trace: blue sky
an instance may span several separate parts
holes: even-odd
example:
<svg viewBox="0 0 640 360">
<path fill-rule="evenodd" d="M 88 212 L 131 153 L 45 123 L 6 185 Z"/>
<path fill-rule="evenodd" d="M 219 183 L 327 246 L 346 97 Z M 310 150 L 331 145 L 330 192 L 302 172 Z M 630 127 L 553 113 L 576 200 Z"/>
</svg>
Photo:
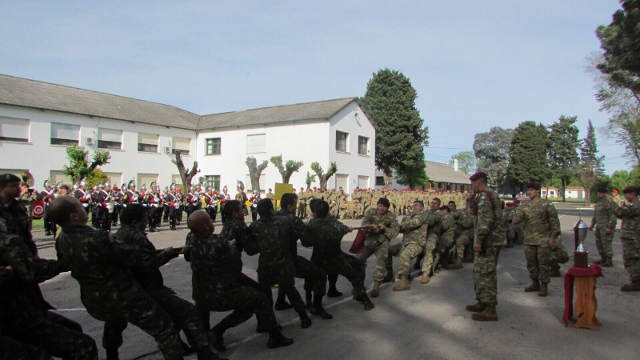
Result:
<svg viewBox="0 0 640 360">
<path fill-rule="evenodd" d="M 610 23 L 613 12 L 620 7 L 617 0 L 509 1 L 436 0 L 410 1 L 120 1 L 95 2 L 75 1 L 0 1 L 0 73 L 132 97 L 172 105 L 197 113 L 204 114 L 363 95 L 373 73 L 384 67 L 400 71 L 409 77 L 419 96 L 415 104 L 430 131 L 430 147 L 425 150 L 428 161 L 446 162 L 458 151 L 471 150 L 475 134 L 496 126 L 513 129 L 520 121 L 531 120 L 549 125 L 561 115 L 578 116 L 582 139 L 589 119 L 599 128 L 606 124 L 608 115 L 599 111 L 592 75 L 586 72 L 587 57 L 600 49 L 595 33 L 596 26 Z M 608 173 L 629 167 L 622 155 L 622 147 L 598 133 L 598 142 Z"/>
</svg>

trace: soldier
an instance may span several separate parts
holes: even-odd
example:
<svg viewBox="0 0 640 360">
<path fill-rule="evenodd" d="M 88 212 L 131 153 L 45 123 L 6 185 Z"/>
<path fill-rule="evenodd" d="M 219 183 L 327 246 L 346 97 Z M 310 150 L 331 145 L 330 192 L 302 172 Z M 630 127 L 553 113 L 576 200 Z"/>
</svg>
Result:
<svg viewBox="0 0 640 360">
<path fill-rule="evenodd" d="M 209 349 L 208 330 L 204 328 L 198 312 L 193 304 L 180 298 L 170 289 L 163 285 L 163 278 L 159 268 L 184 252 L 185 247 L 177 248 L 169 247 L 158 252 L 144 232 L 147 226 L 148 216 L 147 211 L 141 204 L 131 204 L 124 210 L 122 218 L 122 226 L 113 238 L 117 241 L 129 245 L 135 250 L 136 263 L 130 268 L 133 278 L 149 293 L 162 309 L 166 311 L 172 319 L 177 328 L 183 330 L 190 344 L 196 351 L 199 359 L 215 359 L 219 358 Z M 106 351 L 108 360 L 118 360 L 118 348 L 123 344 L 122 333 L 127 326 L 127 322 L 123 320 L 109 320 L 104 323 L 103 344 Z"/>
<path fill-rule="evenodd" d="M 20 178 L 12 174 L 5 173 L 0 175 L 0 219 L 4 219 L 4 225 L 7 229 L 5 233 L 17 235 L 26 245 L 33 256 L 37 257 L 37 248 L 30 231 L 28 227 L 28 215 L 25 207 L 17 200 L 20 190 Z"/>
<path fill-rule="evenodd" d="M 248 200 L 247 194 L 246 194 L 244 185 L 242 181 L 238 181 L 237 184 L 237 193 L 235 197 L 235 200 L 237 200 L 241 202 L 243 207 L 244 215 L 247 216 L 248 214 L 247 202 Z"/>
<path fill-rule="evenodd" d="M 164 211 L 169 213 L 169 220 L 170 230 L 176 230 L 177 215 L 180 204 L 176 195 L 176 187 L 175 183 L 171 185 L 169 191 L 165 194 L 164 199 Z"/>
<path fill-rule="evenodd" d="M 160 207 L 161 199 L 156 189 L 155 182 L 152 182 L 150 186 L 150 191 L 145 194 L 144 200 L 148 213 L 148 220 L 149 232 L 157 232 L 156 228 L 158 224 L 157 218 Z"/>
<path fill-rule="evenodd" d="M 113 201 L 113 210 L 110 216 L 111 226 L 118 226 L 118 218 L 123 208 L 122 204 L 122 200 L 124 196 L 122 189 L 114 185 L 112 188 L 111 197 Z"/>
<path fill-rule="evenodd" d="M 448 206 L 445 205 L 439 208 L 443 215 L 443 219 L 441 223 L 441 232 L 434 251 L 434 271 L 437 272 L 437 266 L 442 258 L 442 267 L 446 269 L 450 266 L 448 264 L 449 260 L 448 257 L 449 251 L 454 243 L 455 225 L 455 221 Z"/>
<path fill-rule="evenodd" d="M 204 194 L 203 192 L 203 197 L 205 204 L 205 210 L 209 215 L 212 221 L 215 222 L 216 220 L 218 208 L 217 207 L 217 196 L 214 195 L 213 190 L 210 186 Z"/>
<path fill-rule="evenodd" d="M 136 252 L 133 247 L 112 240 L 110 233 L 92 229 L 86 225 L 88 218 L 79 201 L 70 197 L 58 197 L 52 204 L 50 210 L 52 219 L 63 228 L 56 241 L 58 260 L 71 271 L 71 276 L 77 280 L 80 286 L 82 304 L 91 316 L 101 321 L 122 321 L 131 323 L 155 338 L 160 350 L 166 359 L 182 359 L 183 351 L 177 330 L 171 318 L 133 278 L 129 269 L 136 264 Z"/>
<path fill-rule="evenodd" d="M 349 205 L 345 197 L 342 197 L 341 202 L 339 206 L 339 213 L 340 219 L 345 219 L 350 218 L 349 209 Z"/>
<path fill-rule="evenodd" d="M 473 275 L 477 303 L 466 307 L 466 311 L 477 312 L 471 316 L 474 321 L 498 321 L 498 316 L 496 311 L 497 301 L 497 263 L 500 246 L 505 243 L 505 232 L 502 220 L 502 210 L 498 194 L 488 186 L 486 174 L 482 172 L 477 172 L 469 178 L 471 182 L 471 186 L 475 195 L 471 204 L 475 225 L 474 241 L 473 248 L 475 252 Z"/>
<path fill-rule="evenodd" d="M 320 200 L 313 205 L 316 217 L 308 222 L 306 231 L 314 245 L 311 261 L 325 270 L 327 274 L 335 276 L 341 275 L 347 278 L 353 286 L 354 294 L 355 298 L 364 303 L 364 309 L 369 310 L 373 309 L 374 305 L 366 294 L 366 289 L 364 286 L 364 280 L 360 275 L 360 269 L 355 269 L 350 262 L 341 249 L 341 241 L 343 236 L 347 233 L 351 232 L 352 228 L 345 225 L 331 217 L 329 213 L 329 207 L 327 202 Z M 310 313 L 315 314 L 321 312 L 326 312 L 322 307 L 321 298 L 315 298 Z"/>
<path fill-rule="evenodd" d="M 266 195 L 267 200 L 268 199 L 272 199 L 270 200 L 274 201 L 274 195 L 272 191 L 273 191 L 270 187 L 267 194 Z"/>
<path fill-rule="evenodd" d="M 551 249 L 550 264 L 550 277 L 561 277 L 560 268 L 560 264 L 563 264 L 569 261 L 569 255 L 564 246 L 562 242 L 562 237 L 560 234 L 556 239 L 556 246 Z"/>
<path fill-rule="evenodd" d="M 513 223 L 513 219 L 515 216 L 515 207 L 513 202 L 507 202 L 503 211 L 503 216 L 504 226 L 506 229 L 507 244 L 504 246 L 507 248 L 512 248 L 516 238 L 517 234 L 516 224 Z"/>
<path fill-rule="evenodd" d="M 474 224 L 474 220 L 469 210 L 468 205 L 456 211 L 456 206 L 455 202 L 449 202 L 449 206 L 452 210 L 452 214 L 455 221 L 455 229 L 454 234 L 456 250 L 456 261 L 450 267 L 450 269 L 459 269 L 463 268 L 463 261 L 465 246 L 471 242 L 473 238 Z"/>
<path fill-rule="evenodd" d="M 596 246 L 600 255 L 601 259 L 594 262 L 604 267 L 613 267 L 612 257 L 613 259 L 612 243 L 615 229 L 617 224 L 617 220 L 613 213 L 613 203 L 606 200 L 607 192 L 606 188 L 599 188 L 597 191 L 598 200 L 595 206 L 594 216 L 588 229 L 593 231 L 595 227 Z"/>
<path fill-rule="evenodd" d="M 304 219 L 306 216 L 307 201 L 306 192 L 305 192 L 303 187 L 301 187 L 299 192 L 297 194 L 299 201 L 297 209 L 297 215 L 300 219 Z"/>
<path fill-rule="evenodd" d="M 99 190 L 98 185 L 94 185 L 91 192 L 89 194 L 91 201 L 89 205 L 90 210 L 91 214 L 91 218 L 92 226 L 97 229 L 99 228 L 98 214 L 97 209 L 98 204 Z"/>
<path fill-rule="evenodd" d="M 86 192 L 86 184 L 83 180 L 78 183 L 73 185 L 74 191 L 74 197 L 79 200 L 82 204 L 83 207 L 87 213 L 88 214 L 90 210 L 90 205 L 89 207 L 91 200 L 90 196 L 91 195 Z"/>
<path fill-rule="evenodd" d="M 367 210 L 363 218 L 362 223 L 362 227 L 368 227 L 365 242 L 365 248 L 363 253 L 359 255 L 359 259 L 363 261 L 363 272 L 366 267 L 366 261 L 370 256 L 375 254 L 376 258 L 376 265 L 373 274 L 374 284 L 370 296 L 376 298 L 379 294 L 379 288 L 381 283 L 385 278 L 383 272 L 386 267 L 385 263 L 387 259 L 391 240 L 395 238 L 399 232 L 399 227 L 397 217 L 389 211 L 390 203 L 388 199 L 384 198 L 380 198 L 377 203 L 377 207 Z M 393 272 L 386 274 L 386 279 L 390 277 L 393 282 Z"/>
<path fill-rule="evenodd" d="M 393 273 L 392 256 L 400 257 L 400 262 L 398 272 L 398 276 L 401 282 L 393 288 L 393 291 L 401 291 L 410 289 L 409 276 L 412 259 L 423 253 L 426 244 L 427 224 L 421 220 L 420 216 L 424 209 L 424 202 L 417 200 L 412 203 L 412 214 L 403 217 L 399 232 L 403 234 L 403 239 L 400 243 L 390 246 L 386 264 L 387 272 Z"/>
<path fill-rule="evenodd" d="M 224 210 L 225 206 L 225 203 L 230 200 L 231 200 L 230 196 L 228 193 L 228 189 L 226 185 L 225 184 L 222 191 L 224 191 L 220 195 L 220 199 L 221 219 L 223 225 L 226 219 Z"/>
<path fill-rule="evenodd" d="M 621 287 L 621 291 L 640 291 L 640 247 L 638 239 L 640 235 L 640 207 L 638 203 L 638 196 L 639 190 L 637 186 L 627 186 L 623 191 L 626 202 L 626 204 L 621 206 L 614 202 L 612 198 L 608 199 L 613 205 L 613 212 L 616 217 L 622 220 L 621 240 L 623 248 L 623 260 L 624 266 L 630 276 L 631 283 Z"/>
<path fill-rule="evenodd" d="M 192 186 L 191 186 L 185 198 L 186 203 L 187 221 L 191 214 L 197 210 L 198 210 L 199 201 L 199 196 Z"/>
<path fill-rule="evenodd" d="M 525 238 L 527 266 L 532 282 L 530 286 L 524 289 L 525 292 L 529 292 L 538 291 L 539 296 L 548 296 L 548 283 L 550 280 L 550 263 L 551 249 L 555 247 L 556 243 L 556 239 L 561 233 L 560 224 L 558 214 L 552 202 L 545 199 L 541 199 L 539 195 L 540 185 L 532 182 L 526 185 L 529 200 L 518 207 L 514 221 L 516 223 L 526 221 L 526 233 Z"/>
<path fill-rule="evenodd" d="M 19 201 L 24 205 L 27 212 L 28 218 L 28 227 L 30 232 L 32 228 L 33 214 L 33 208 L 34 202 L 40 200 L 40 195 L 33 190 L 29 188 L 29 184 L 26 182 L 22 182 L 20 185 L 20 190 Z"/>
<path fill-rule="evenodd" d="M 109 220 L 109 215 L 111 202 L 110 187 L 110 183 L 106 182 L 105 184 L 100 184 L 97 192 L 95 205 L 96 207 L 97 228 L 107 231 L 109 231 L 111 224 Z"/>
<path fill-rule="evenodd" d="M 34 346 L 30 346 L 6 336 L 0 335 L 0 359 L 3 360 L 22 359 L 35 360 L 52 360 L 51 356 L 45 352 L 45 350 L 39 347 Z"/>
<path fill-rule="evenodd" d="M 430 282 L 430 276 L 433 269 L 433 253 L 435 249 L 442 230 L 441 225 L 443 218 L 443 214 L 439 209 L 441 205 L 441 200 L 436 197 L 431 200 L 429 209 L 421 214 L 421 220 L 427 223 L 427 240 L 425 250 L 417 259 L 415 267 L 422 269 L 422 276 L 419 284 L 426 284 Z M 424 259 L 421 268 L 420 265 L 420 261 Z"/>
</svg>

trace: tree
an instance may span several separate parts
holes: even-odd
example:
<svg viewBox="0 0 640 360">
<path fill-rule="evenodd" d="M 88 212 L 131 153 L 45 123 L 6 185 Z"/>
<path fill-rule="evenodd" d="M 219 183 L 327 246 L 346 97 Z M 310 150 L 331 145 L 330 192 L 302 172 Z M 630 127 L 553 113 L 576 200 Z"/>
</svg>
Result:
<svg viewBox="0 0 640 360">
<path fill-rule="evenodd" d="M 288 160 L 285 164 L 282 158 L 282 154 L 277 156 L 274 156 L 270 158 L 271 163 L 273 163 L 279 171 L 282 177 L 283 183 L 289 183 L 290 178 L 293 173 L 298 171 L 305 164 L 301 161 Z"/>
<path fill-rule="evenodd" d="M 407 168 L 401 173 L 396 174 L 397 176 L 396 180 L 399 184 L 408 185 L 410 189 L 424 188 L 429 180 L 429 178 L 426 173 L 426 164 L 424 161 L 421 166 L 409 167 Z"/>
<path fill-rule="evenodd" d="M 617 189 L 621 193 L 624 188 L 630 185 L 640 186 L 640 169 L 635 169 L 631 171 L 623 170 L 614 172 L 611 177 L 611 184 L 613 189 Z"/>
<path fill-rule="evenodd" d="M 477 161 L 477 170 L 486 173 L 490 182 L 499 186 L 505 183 L 507 178 L 507 171 L 509 166 L 511 146 L 514 130 L 512 129 L 503 129 L 499 127 L 492 127 L 489 132 L 476 134 L 473 147 Z"/>
<path fill-rule="evenodd" d="M 87 175 L 86 179 L 86 183 L 88 188 L 92 188 L 95 184 L 96 185 L 103 183 L 111 179 L 101 170 L 96 168 L 91 173 Z M 113 185 L 120 185 L 118 184 L 110 184 Z"/>
<path fill-rule="evenodd" d="M 312 183 L 316 181 L 316 176 L 308 172 L 306 173 L 305 184 L 307 185 L 307 189 L 310 188 Z"/>
<path fill-rule="evenodd" d="M 595 129 L 592 124 L 591 120 L 588 121 L 587 134 L 580 146 L 580 161 L 576 169 L 575 173 L 577 181 L 585 188 L 586 192 L 585 200 L 586 204 L 591 204 L 591 193 L 599 179 L 604 173 L 603 166 L 604 156 L 598 157 L 597 154 L 598 152 L 595 134 Z"/>
<path fill-rule="evenodd" d="M 373 74 L 373 78 L 368 82 L 365 96 L 360 100 L 371 120 L 375 123 L 377 128 L 376 137 L 375 159 L 376 167 L 384 173 L 386 178 L 392 177 L 394 169 L 399 183 L 412 186 L 419 184 L 423 185 L 426 178 L 424 171 L 424 154 L 423 147 L 428 146 L 428 127 L 425 126 L 415 105 L 417 93 L 406 76 L 395 70 L 385 69 Z"/>
<path fill-rule="evenodd" d="M 321 190 L 326 190 L 328 181 L 330 177 L 334 175 L 337 171 L 337 167 L 336 162 L 332 162 L 326 173 L 324 173 L 322 168 L 317 161 L 311 164 L 311 169 L 315 172 L 319 179 L 320 185 Z"/>
<path fill-rule="evenodd" d="M 188 171 L 181 158 L 181 151 L 175 151 L 175 159 L 171 161 L 177 166 L 181 178 L 184 191 L 189 189 L 191 185 L 191 181 L 196 174 L 200 172 L 198 168 L 198 162 L 194 161 L 192 168 Z"/>
<path fill-rule="evenodd" d="M 67 157 L 69 161 L 69 165 L 64 165 L 63 173 L 67 176 L 71 178 L 73 183 L 78 183 L 84 179 L 98 167 L 108 164 L 110 159 L 110 154 L 106 151 L 96 151 L 93 155 L 91 163 L 89 159 L 89 151 L 82 147 L 76 145 L 72 145 L 66 149 Z"/>
<path fill-rule="evenodd" d="M 575 172 L 575 168 L 579 163 L 579 159 L 577 149 L 580 144 L 578 137 L 579 131 L 575 124 L 577 121 L 577 117 L 569 117 L 561 115 L 558 121 L 548 126 L 549 131 L 548 140 L 548 146 L 549 164 L 553 175 L 560 179 L 560 190 L 563 202 L 565 201 L 565 189 Z"/>
<path fill-rule="evenodd" d="M 541 124 L 537 124 L 533 121 L 524 121 L 518 125 L 515 130 L 511 141 L 510 158 L 507 174 L 510 179 L 515 185 L 519 185 L 522 191 L 523 185 L 531 181 L 542 182 L 548 178 L 549 174 L 547 160 L 547 140 L 548 132 L 546 127 Z"/>
<path fill-rule="evenodd" d="M 452 156 L 449 162 L 449 165 L 453 166 L 455 161 L 453 160 L 457 159 L 459 166 L 459 170 L 469 175 L 470 175 L 476 172 L 477 165 L 477 161 L 474 152 L 470 151 L 463 151 Z"/>
<path fill-rule="evenodd" d="M 249 173 L 252 189 L 254 195 L 260 196 L 260 182 L 259 182 L 262 171 L 267 167 L 269 161 L 265 160 L 258 166 L 257 161 L 254 157 L 247 157 L 246 162 L 245 162 L 249 169 Z"/>
</svg>

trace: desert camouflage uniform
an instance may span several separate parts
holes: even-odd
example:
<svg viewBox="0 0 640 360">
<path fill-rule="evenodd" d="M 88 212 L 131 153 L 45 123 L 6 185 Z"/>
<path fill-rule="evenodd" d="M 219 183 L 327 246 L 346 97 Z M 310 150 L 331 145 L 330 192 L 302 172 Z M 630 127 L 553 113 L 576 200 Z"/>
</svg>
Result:
<svg viewBox="0 0 640 360">
<path fill-rule="evenodd" d="M 454 242 L 455 226 L 455 221 L 452 214 L 446 214 L 448 215 L 443 215 L 443 219 L 441 223 L 441 234 L 438 239 L 434 253 L 434 263 L 436 267 L 442 255 L 447 256 L 446 252 L 450 249 Z"/>
<path fill-rule="evenodd" d="M 596 246 L 601 257 L 604 260 L 613 258 L 612 243 L 617 223 L 617 220 L 613 213 L 614 204 L 605 198 L 602 198 L 596 204 L 594 214 L 590 225 L 595 227 Z M 606 233 L 607 228 L 612 230 L 610 235 Z"/>
<path fill-rule="evenodd" d="M 362 222 L 362 226 L 377 225 L 384 225 L 385 229 L 381 231 L 377 229 L 367 229 L 365 241 L 365 248 L 363 253 L 359 255 L 359 259 L 363 261 L 363 267 L 366 268 L 366 261 L 370 256 L 375 254 L 376 258 L 376 264 L 373 273 L 373 281 L 383 282 L 385 267 L 391 240 L 397 236 L 399 232 L 399 226 L 397 218 L 389 209 L 383 216 L 378 213 L 377 207 L 372 207 L 365 212 Z"/>
<path fill-rule="evenodd" d="M 423 251 L 424 258 L 422 266 L 422 270 L 423 274 L 430 274 L 434 263 L 433 253 L 436 248 L 441 233 L 443 216 L 441 210 L 435 210 L 427 209 L 421 213 L 421 219 L 428 225 L 427 234 L 427 238 L 424 253 Z"/>
<path fill-rule="evenodd" d="M 620 206 L 614 203 L 613 208 L 614 215 L 622 220 L 621 240 L 623 248 L 623 260 L 625 268 L 629 274 L 630 278 L 633 283 L 640 283 L 640 246 L 639 242 L 640 232 L 640 208 L 638 202 Z"/>
<path fill-rule="evenodd" d="M 426 244 L 427 224 L 421 220 L 421 213 L 406 215 L 402 220 L 402 225 L 399 232 L 403 233 L 403 239 L 400 243 L 390 246 L 386 263 L 387 272 L 392 271 L 392 257 L 400 257 L 399 264 L 398 275 L 409 275 L 411 266 L 411 260 L 423 252 Z"/>
<path fill-rule="evenodd" d="M 474 234 L 474 218 L 471 214 L 468 209 L 464 208 L 455 211 L 453 214 L 455 221 L 455 234 L 454 232 L 456 247 L 456 251 L 458 259 L 462 260 L 464 256 L 464 251 L 465 245 L 469 244 L 473 238 Z"/>
</svg>

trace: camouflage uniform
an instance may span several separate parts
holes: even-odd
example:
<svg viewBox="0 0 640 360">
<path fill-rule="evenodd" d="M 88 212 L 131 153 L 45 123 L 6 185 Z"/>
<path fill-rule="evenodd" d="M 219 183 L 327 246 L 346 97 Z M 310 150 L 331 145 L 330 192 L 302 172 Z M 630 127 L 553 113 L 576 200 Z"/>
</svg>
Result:
<svg viewBox="0 0 640 360">
<path fill-rule="evenodd" d="M 562 237 L 561 235 L 556 238 L 556 245 L 551 249 L 550 264 L 551 269 L 558 271 L 561 269 L 559 264 L 563 264 L 569 261 L 569 255 L 564 246 L 562 242 Z"/>
<path fill-rule="evenodd" d="M 434 252 L 434 263 L 436 267 L 437 265 L 443 255 L 445 256 L 445 262 L 446 260 L 446 253 L 452 246 L 454 242 L 455 226 L 455 221 L 452 214 L 446 214 L 448 215 L 443 215 L 443 219 L 441 223 L 441 234 L 438 239 L 435 251 Z"/>
<path fill-rule="evenodd" d="M 39 194 L 34 192 L 30 194 L 27 190 L 19 196 L 19 200 L 25 207 L 27 213 L 28 219 L 28 228 L 30 232 L 32 228 L 33 212 L 33 206 L 34 202 L 40 198 Z"/>
<path fill-rule="evenodd" d="M 32 235 L 29 229 L 29 217 L 26 208 L 18 201 L 14 199 L 8 201 L 1 197 L 0 198 L 0 218 L 4 219 L 7 230 L 7 234 L 14 234 L 21 238 L 35 257 L 37 254 L 37 248 L 34 241 L 32 239 Z"/>
<path fill-rule="evenodd" d="M 455 230 L 454 235 L 455 239 L 456 247 L 457 258 L 462 261 L 464 254 L 465 245 L 470 243 L 474 236 L 474 219 L 468 209 L 462 208 L 463 209 L 456 210 L 453 214 L 455 222 Z"/>
<path fill-rule="evenodd" d="M 594 214 L 591 223 L 591 227 L 595 227 L 596 246 L 600 255 L 602 260 L 613 259 L 612 243 L 617 223 L 617 220 L 613 213 L 614 204 L 605 198 L 602 198 L 596 204 Z M 611 229 L 611 233 L 607 234 L 606 229 Z"/>
<path fill-rule="evenodd" d="M 561 233 L 558 214 L 552 202 L 537 197 L 538 201 L 528 201 L 519 206 L 516 211 L 516 217 L 521 221 L 526 221 L 526 233 L 525 238 L 527 266 L 531 279 L 535 281 L 538 280 L 547 284 L 550 280 L 550 263 L 551 249 L 549 246 L 549 239 L 558 237 Z"/>
<path fill-rule="evenodd" d="M 513 218 L 515 217 L 515 209 L 509 209 L 505 208 L 503 211 L 503 218 L 505 229 L 506 229 L 507 247 L 512 247 L 515 241 L 516 237 L 516 228 L 513 222 Z"/>
<path fill-rule="evenodd" d="M 399 232 L 403 233 L 403 239 L 400 243 L 390 246 L 386 263 L 387 272 L 392 272 L 392 257 L 400 257 L 398 275 L 410 275 L 411 260 L 423 252 L 426 244 L 427 224 L 421 221 L 421 213 L 417 214 L 411 214 L 403 217 L 401 226 Z"/>
<path fill-rule="evenodd" d="M 441 211 L 428 209 L 423 212 L 421 216 L 423 222 L 424 222 L 428 225 L 427 234 L 427 241 L 425 246 L 425 250 L 422 255 L 423 260 L 422 269 L 423 275 L 425 274 L 429 275 L 432 269 L 434 262 L 433 253 L 436 248 L 441 232 L 441 224 L 443 219 L 443 215 Z M 420 256 L 418 261 L 420 261 Z"/>
<path fill-rule="evenodd" d="M 622 228 L 620 236 L 623 248 L 623 260 L 624 266 L 630 276 L 631 282 L 636 284 L 640 284 L 640 246 L 639 242 L 640 230 L 640 208 L 638 202 L 631 203 L 621 206 L 613 202 L 613 212 L 616 217 L 622 219 Z"/>
<path fill-rule="evenodd" d="M 66 226 L 56 240 L 56 248 L 59 261 L 71 270 L 71 275 L 79 282 L 82 302 L 90 315 L 101 321 L 125 321 L 133 324 L 153 337 L 166 359 L 180 359 L 184 355 L 177 331 L 170 316 L 158 304 L 132 277 L 130 268 L 136 264 L 135 251 L 131 246 L 114 241 L 110 234 L 87 226 Z"/>
<path fill-rule="evenodd" d="M 391 240 L 397 236 L 399 232 L 399 227 L 397 217 L 389 210 L 384 215 L 380 215 L 376 207 L 372 207 L 365 212 L 362 222 L 362 226 L 377 225 L 384 225 L 385 229 L 381 231 L 377 229 L 367 229 L 365 241 L 365 248 L 363 253 L 359 255 L 359 259 L 363 261 L 363 271 L 366 266 L 366 261 L 370 256 L 375 254 L 376 258 L 376 263 L 373 275 L 373 280 L 379 282 L 383 281 L 387 258 Z"/>
<path fill-rule="evenodd" d="M 25 344 L 11 338 L 0 335 L 0 360 L 12 360 L 16 359 L 31 360 L 50 360 L 51 358 L 41 347 L 30 346 Z"/>
<path fill-rule="evenodd" d="M 149 240 L 144 232 L 127 225 L 122 225 L 114 237 L 116 241 L 129 245 L 136 251 L 136 262 L 131 268 L 133 277 L 171 317 L 176 327 L 184 331 L 190 345 L 195 349 L 202 349 L 209 345 L 207 334 L 208 330 L 204 328 L 198 312 L 193 304 L 180 298 L 170 289 L 164 286 L 162 274 L 158 268 L 178 256 L 177 252 L 171 254 L 164 251 L 157 251 L 154 245 Z M 123 344 L 122 333 L 127 326 L 127 322 L 123 320 L 107 320 L 104 325 L 103 340 L 103 348 L 108 349 L 117 349 Z"/>
<path fill-rule="evenodd" d="M 0 239 L 0 266 L 11 266 L 13 270 L 13 276 L 0 284 L 0 330 L 1 334 L 28 345 L 41 347 L 53 355 L 65 358 L 88 359 L 97 359 L 97 349 L 94 340 L 87 335 L 83 334 L 81 325 L 62 316 L 49 311 L 52 307 L 44 300 L 38 284 L 56 276 L 62 270 L 61 264 L 54 260 L 36 259 L 21 239 L 14 235 L 1 234 Z M 19 358 L 17 354 L 12 354 L 15 358 Z"/>
</svg>

